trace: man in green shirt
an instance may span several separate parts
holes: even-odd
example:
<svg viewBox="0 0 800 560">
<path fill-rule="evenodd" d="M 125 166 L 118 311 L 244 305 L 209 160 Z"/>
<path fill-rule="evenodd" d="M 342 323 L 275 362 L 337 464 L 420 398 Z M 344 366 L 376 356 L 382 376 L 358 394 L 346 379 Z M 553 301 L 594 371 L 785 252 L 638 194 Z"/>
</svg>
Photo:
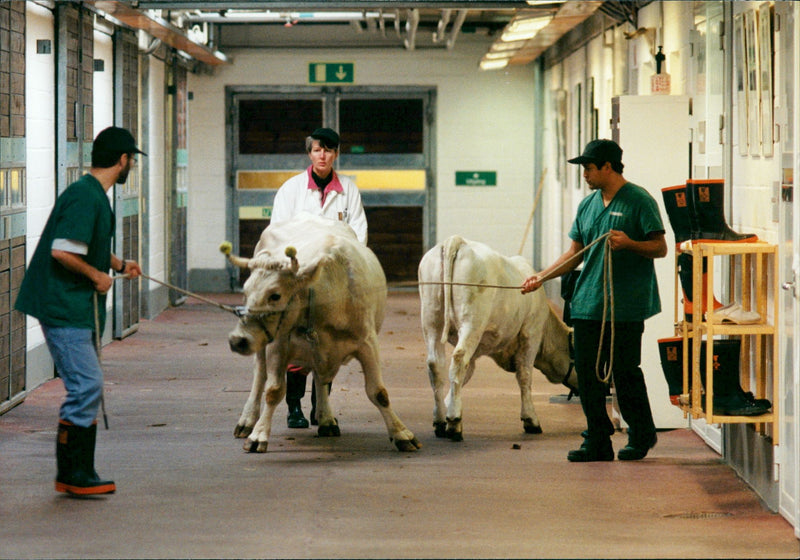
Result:
<svg viewBox="0 0 800 560">
<path fill-rule="evenodd" d="M 116 127 L 109 127 L 99 133 L 93 144 L 91 171 L 72 184 L 57 198 L 23 280 L 15 308 L 39 320 L 57 371 L 68 393 L 60 409 L 56 451 L 58 470 L 55 490 L 76 495 L 106 494 L 116 491 L 114 481 L 100 479 L 94 469 L 94 454 L 96 438 L 96 417 L 102 399 L 103 377 L 94 340 L 96 329 L 103 333 L 106 317 L 106 295 L 114 283 L 108 269 L 136 278 L 142 272 L 137 262 L 120 259 L 110 251 L 116 221 L 106 192 L 116 183 L 123 184 L 135 162 L 135 154 L 141 153 L 129 131 Z"/>
<path fill-rule="evenodd" d="M 582 155 L 568 161 L 584 167 L 584 178 L 593 192 L 580 202 L 569 236 L 572 241 L 570 248 L 548 268 L 524 281 L 522 292 L 527 293 L 538 289 L 546 279 L 570 272 L 583 262 L 571 303 L 571 312 L 574 328 L 575 362 L 582 407 L 587 420 L 586 438 L 580 448 L 568 452 L 568 460 L 573 462 L 610 461 L 615 457 L 609 436 L 615 432 L 605 406 L 606 384 L 612 377 L 622 417 L 628 424 L 628 444 L 617 453 L 620 460 L 638 460 L 644 458 L 658 440 L 641 367 L 641 342 L 645 320 L 661 311 L 653 259 L 667 256 L 665 231 L 655 199 L 644 189 L 627 181 L 622 175 L 622 149 L 612 140 L 595 140 L 587 144 Z M 611 279 L 604 271 L 604 257 L 607 250 L 611 251 Z M 607 241 L 588 246 L 607 233 Z"/>
</svg>

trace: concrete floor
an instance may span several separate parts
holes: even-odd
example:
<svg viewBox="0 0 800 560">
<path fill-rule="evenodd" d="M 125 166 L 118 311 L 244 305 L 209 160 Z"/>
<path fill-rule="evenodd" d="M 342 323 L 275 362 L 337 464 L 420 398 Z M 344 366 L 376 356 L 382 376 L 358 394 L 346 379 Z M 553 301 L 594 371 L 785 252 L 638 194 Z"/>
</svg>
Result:
<svg viewBox="0 0 800 560">
<path fill-rule="evenodd" d="M 103 348 L 109 430 L 98 430 L 97 468 L 101 475 L 116 480 L 117 494 L 93 499 L 72 499 L 53 490 L 55 429 L 63 388 L 59 380 L 48 382 L 0 419 L 0 558 L 487 558 L 799 558 L 800 548 L 792 528 L 781 516 L 767 510 L 752 491 L 689 429 L 660 433 L 658 446 L 641 462 L 571 464 L 565 453 L 579 444 L 584 419 L 578 404 L 560 402 L 565 389 L 536 374 L 533 397 L 545 433 L 526 436 L 519 420 L 519 395 L 514 378 L 483 357 L 464 395 L 464 442 L 435 439 L 431 423 L 432 397 L 426 372 L 416 293 L 392 293 L 381 338 L 384 379 L 396 412 L 424 445 L 417 453 L 399 453 L 389 441 L 381 417 L 365 396 L 358 364 L 345 365 L 334 382 L 332 402 L 342 430 L 341 438 L 317 438 L 315 430 L 288 430 L 279 408 L 268 454 L 247 454 L 232 433 L 250 386 L 251 359 L 230 353 L 226 338 L 236 319 L 222 310 L 192 300 L 142 324 L 137 334 Z M 239 303 L 240 295 L 213 295 L 218 302 Z M 625 434 L 614 435 L 615 450 L 625 444 Z"/>
</svg>

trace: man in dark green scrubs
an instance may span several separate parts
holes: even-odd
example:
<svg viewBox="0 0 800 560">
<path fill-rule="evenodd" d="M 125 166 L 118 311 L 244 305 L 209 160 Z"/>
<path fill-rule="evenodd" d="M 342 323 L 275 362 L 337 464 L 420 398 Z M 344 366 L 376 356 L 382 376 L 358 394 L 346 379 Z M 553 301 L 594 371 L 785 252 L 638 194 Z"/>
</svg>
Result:
<svg viewBox="0 0 800 560">
<path fill-rule="evenodd" d="M 43 231 L 23 280 L 15 308 L 38 319 L 57 371 L 68 393 L 60 409 L 56 451 L 58 469 L 55 486 L 57 491 L 78 495 L 111 494 L 116 488 L 113 480 L 101 480 L 93 468 L 96 437 L 96 418 L 102 397 L 103 377 L 95 344 L 95 331 L 103 332 L 106 316 L 106 295 L 113 283 L 109 270 L 135 278 L 142 273 L 137 262 L 120 259 L 111 252 L 115 221 L 107 192 L 115 183 L 123 184 L 134 164 L 137 153 L 141 153 L 129 131 L 116 127 L 109 127 L 98 134 L 92 147 L 92 166 L 89 173 L 70 185 L 57 199 Z"/>
<path fill-rule="evenodd" d="M 568 453 L 568 460 L 573 462 L 612 461 L 614 454 L 610 437 L 614 430 L 605 406 L 606 383 L 613 380 L 621 414 L 628 426 L 628 444 L 617 452 L 619 460 L 638 460 L 644 458 L 658 440 L 641 367 L 641 342 L 645 320 L 661 311 L 653 260 L 667 255 L 665 231 L 655 199 L 644 189 L 623 178 L 622 149 L 612 140 L 594 140 L 587 145 L 582 155 L 568 162 L 583 165 L 585 180 L 593 192 L 580 202 L 569 236 L 572 241 L 570 248 L 548 268 L 524 281 L 522 293 L 537 290 L 545 280 L 574 270 L 580 263 L 585 263 L 576 283 L 571 305 L 571 314 L 574 327 L 575 362 L 581 401 L 587 421 L 586 437 L 581 447 Z M 611 279 L 604 271 L 605 251 L 611 251 Z M 595 244 L 577 258 L 579 252 L 607 233 L 607 241 Z"/>
</svg>

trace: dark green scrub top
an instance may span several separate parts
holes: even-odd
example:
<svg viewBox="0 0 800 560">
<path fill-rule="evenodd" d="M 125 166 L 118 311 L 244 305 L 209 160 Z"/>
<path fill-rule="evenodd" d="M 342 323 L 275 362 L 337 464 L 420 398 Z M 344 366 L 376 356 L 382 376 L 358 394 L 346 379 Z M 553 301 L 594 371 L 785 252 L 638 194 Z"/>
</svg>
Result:
<svg viewBox="0 0 800 560">
<path fill-rule="evenodd" d="M 656 200 L 644 189 L 628 181 L 615 195 L 607 207 L 603 205 L 602 193 L 597 190 L 581 201 L 569 235 L 571 239 L 586 246 L 611 229 L 624 231 L 633 241 L 645 241 L 650 233 L 665 231 Z M 653 259 L 640 256 L 629 250 L 612 251 L 612 268 L 614 295 L 614 320 L 618 322 L 642 321 L 660 312 L 661 308 Z M 577 280 L 571 306 L 571 314 L 574 319 L 603 320 L 603 258 L 606 248 L 604 242 L 598 242 L 584 254 L 584 266 Z M 611 320 L 610 309 L 606 313 L 605 320 Z"/>
<path fill-rule="evenodd" d="M 65 239 L 83 242 L 89 247 L 84 259 L 98 270 L 107 272 L 111 265 L 111 245 L 115 220 L 109 200 L 100 182 L 88 173 L 72 184 L 58 197 L 46 224 L 25 276 L 15 305 L 16 309 L 34 317 L 44 324 L 57 327 L 73 327 L 95 329 L 94 303 L 93 299 L 94 285 L 87 277 L 70 272 L 50 255 L 54 239 Z M 100 333 L 104 328 L 106 314 L 105 295 L 98 294 Z"/>
</svg>

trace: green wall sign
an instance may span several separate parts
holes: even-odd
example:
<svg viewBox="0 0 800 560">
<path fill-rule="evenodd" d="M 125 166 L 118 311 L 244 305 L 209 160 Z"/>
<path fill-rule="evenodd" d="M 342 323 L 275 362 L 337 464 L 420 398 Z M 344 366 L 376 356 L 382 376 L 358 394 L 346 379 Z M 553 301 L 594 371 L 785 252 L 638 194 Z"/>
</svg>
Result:
<svg viewBox="0 0 800 560">
<path fill-rule="evenodd" d="M 497 171 L 456 171 L 455 182 L 456 186 L 479 186 L 483 187 L 490 186 L 497 186 Z"/>
<path fill-rule="evenodd" d="M 309 64 L 309 83 L 314 84 L 332 83 L 341 84 L 354 82 L 354 63 L 324 62 L 314 62 Z"/>
</svg>

